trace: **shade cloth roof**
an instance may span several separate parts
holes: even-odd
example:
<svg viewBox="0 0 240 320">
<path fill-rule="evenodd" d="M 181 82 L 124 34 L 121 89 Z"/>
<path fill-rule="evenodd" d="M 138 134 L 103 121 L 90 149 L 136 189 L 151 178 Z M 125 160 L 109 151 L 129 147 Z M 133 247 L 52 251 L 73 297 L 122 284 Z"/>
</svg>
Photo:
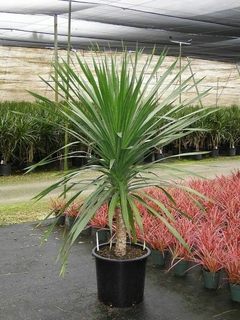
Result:
<svg viewBox="0 0 240 320">
<path fill-rule="evenodd" d="M 240 60 L 240 0 L 204 0 L 200 1 L 190 0 L 103 0 L 96 1 L 92 0 L 71 0 L 71 44 L 72 48 L 85 50 L 90 48 L 92 43 L 97 43 L 103 49 L 108 50 L 109 46 L 113 49 L 121 49 L 123 40 L 129 50 L 134 50 L 137 41 L 140 48 L 145 48 L 145 52 L 150 52 L 155 44 L 158 54 L 165 46 L 169 47 L 169 55 L 178 56 L 181 44 L 181 55 L 195 58 L 236 63 Z M 9 0 L 1 1 L 0 12 L 0 46 L 15 46 L 45 48 L 52 48 L 54 44 L 54 15 L 57 15 L 58 27 L 58 48 L 67 48 L 69 0 Z"/>
</svg>

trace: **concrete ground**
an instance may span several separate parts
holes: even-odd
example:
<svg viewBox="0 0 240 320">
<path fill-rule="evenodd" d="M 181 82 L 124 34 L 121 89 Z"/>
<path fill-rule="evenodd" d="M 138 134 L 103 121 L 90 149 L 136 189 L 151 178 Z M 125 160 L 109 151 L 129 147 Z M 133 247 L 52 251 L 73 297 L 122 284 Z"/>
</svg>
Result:
<svg viewBox="0 0 240 320">
<path fill-rule="evenodd" d="M 145 286 L 145 297 L 142 303 L 132 308 L 120 309 L 107 307 L 98 302 L 96 284 L 95 263 L 90 251 L 95 246 L 94 233 L 90 236 L 81 236 L 72 248 L 67 267 L 67 272 L 64 278 L 59 276 L 61 263 L 56 263 L 56 258 L 60 247 L 63 228 L 56 227 L 45 243 L 39 248 L 39 243 L 46 230 L 47 226 L 37 227 L 36 223 L 27 223 L 23 224 L 1 227 L 0 238 L 1 247 L 0 252 L 0 320 L 86 320 L 176 320 L 240 320 L 240 303 L 232 302 L 230 298 L 229 286 L 224 279 L 225 275 L 221 274 L 221 287 L 216 291 L 205 289 L 203 285 L 200 266 L 193 267 L 184 278 L 174 276 L 172 271 L 165 273 L 165 267 L 156 267 L 152 264 L 151 257 L 148 262 Z"/>
<path fill-rule="evenodd" d="M 61 243 L 63 228 L 55 227 L 54 231 L 43 245 L 38 246 L 47 228 L 46 224 L 38 228 L 36 222 L 1 227 L 0 232 L 0 320 L 86 320 L 181 320 L 240 320 L 240 303 L 232 302 L 225 274 L 221 274 L 220 288 L 216 291 L 206 290 L 203 285 L 200 266 L 192 268 L 184 278 L 176 277 L 171 270 L 167 275 L 164 267 L 155 267 L 150 258 L 147 265 L 147 271 L 145 287 L 145 297 L 142 303 L 132 308 L 118 309 L 107 307 L 98 302 L 97 295 L 95 265 L 91 252 L 95 244 L 94 231 L 91 236 L 81 236 L 75 244 L 69 257 L 65 278 L 59 276 L 61 262 L 56 263 L 56 259 Z M 240 159 L 226 161 L 213 161 L 208 164 L 199 162 L 191 164 L 191 168 L 187 168 L 204 176 L 213 177 L 220 174 L 227 174 L 240 168 Z M 41 186 L 31 185 L 28 190 L 33 190 L 35 194 Z M 24 188 L 22 197 L 18 194 L 18 201 L 25 199 Z M 5 188 L 1 186 L 1 194 Z M 27 195 L 31 197 L 32 191 Z M 11 198 L 9 191 L 7 196 Z M 188 177 L 187 172 L 184 177 Z"/>
</svg>

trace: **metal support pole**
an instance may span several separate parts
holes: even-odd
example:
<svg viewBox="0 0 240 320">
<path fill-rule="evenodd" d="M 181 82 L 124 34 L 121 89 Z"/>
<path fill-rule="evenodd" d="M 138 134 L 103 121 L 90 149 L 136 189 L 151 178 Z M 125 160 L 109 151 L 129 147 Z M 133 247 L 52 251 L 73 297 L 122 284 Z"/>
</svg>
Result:
<svg viewBox="0 0 240 320">
<path fill-rule="evenodd" d="M 191 67 L 189 58 L 187 56 L 188 65 L 192 76 L 193 80 L 196 90 L 196 91 L 198 95 L 198 96 L 200 95 L 195 79 L 194 74 L 192 70 L 192 67 Z M 203 107 L 202 100 L 199 98 L 199 100 L 201 107 Z"/>
<path fill-rule="evenodd" d="M 191 45 L 191 43 L 192 39 L 189 39 L 188 42 L 178 41 L 174 40 L 170 40 L 170 42 L 174 43 L 179 44 L 179 83 L 180 87 L 182 83 L 181 75 L 182 65 L 182 60 L 181 62 L 182 56 L 182 45 Z M 179 98 L 179 102 L 181 105 L 181 93 L 180 91 Z"/>
<path fill-rule="evenodd" d="M 71 0 L 69 0 L 69 4 L 68 21 L 68 38 L 67 57 L 67 61 L 68 65 L 70 64 L 70 60 L 71 44 Z M 65 133 L 64 146 L 65 144 L 64 151 L 64 171 L 67 171 L 68 169 L 68 140 L 69 142 L 68 133 L 68 127 L 69 125 L 67 120 L 65 123 Z M 67 187 L 66 182 L 64 185 L 64 197 L 66 197 Z M 68 75 L 67 82 L 67 92 L 69 89 L 69 77 Z M 68 102 L 68 95 L 66 95 L 66 99 Z"/>
<path fill-rule="evenodd" d="M 181 88 L 182 80 L 181 74 L 182 66 L 181 62 L 182 54 L 182 42 L 179 42 L 179 84 Z M 179 151 L 178 149 L 179 155 L 182 153 L 181 152 L 181 138 L 179 138 L 179 147 L 178 145 L 179 149 L 178 147 Z M 181 90 L 180 88 L 179 99 L 179 104 L 181 105 L 182 100 L 181 97 Z M 179 157 L 180 160 L 180 156 Z"/>
<path fill-rule="evenodd" d="M 181 72 L 182 68 L 182 60 L 181 62 L 182 56 L 182 45 L 191 45 L 191 41 L 192 41 L 191 39 L 187 41 L 189 42 L 175 41 L 177 40 L 170 40 L 170 42 L 179 44 L 179 85 L 181 88 L 182 82 Z M 181 154 L 181 138 L 179 138 L 179 143 L 178 150 L 179 154 Z M 183 103 L 182 102 L 181 90 L 180 88 L 179 99 L 179 104 Z M 180 156 L 179 157 L 180 159 Z"/>
<path fill-rule="evenodd" d="M 238 72 L 239 76 L 240 74 L 240 72 L 238 64 L 236 62 L 236 68 Z"/>
<path fill-rule="evenodd" d="M 181 87 L 182 81 L 181 74 L 182 66 L 181 62 L 182 54 L 182 42 L 179 42 L 179 84 Z M 181 92 L 180 90 L 179 99 L 179 103 L 180 105 L 182 100 L 181 97 Z"/>
<path fill-rule="evenodd" d="M 55 85 L 55 101 L 57 104 L 58 100 L 58 75 L 57 70 L 58 54 L 58 28 L 57 15 L 54 15 L 54 48 L 55 66 L 55 80 L 56 78 Z"/>
<path fill-rule="evenodd" d="M 217 85 L 216 98 L 216 107 L 218 107 L 218 101 L 219 97 L 218 97 L 219 83 L 219 78 L 220 80 L 219 76 L 217 79 Z"/>
<path fill-rule="evenodd" d="M 68 20 L 68 40 L 67 55 L 67 61 L 68 65 L 70 63 L 70 59 L 71 45 L 71 0 L 69 0 L 69 5 Z"/>
</svg>

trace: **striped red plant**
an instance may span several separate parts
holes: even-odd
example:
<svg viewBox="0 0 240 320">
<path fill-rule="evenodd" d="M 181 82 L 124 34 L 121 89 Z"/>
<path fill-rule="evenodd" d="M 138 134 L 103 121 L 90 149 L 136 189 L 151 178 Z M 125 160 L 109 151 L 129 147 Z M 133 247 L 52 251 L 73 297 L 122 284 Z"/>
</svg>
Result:
<svg viewBox="0 0 240 320">
<path fill-rule="evenodd" d="M 174 224 L 174 226 L 178 232 L 182 237 L 186 243 L 188 247 L 188 248 L 174 238 L 170 246 L 169 247 L 169 251 L 171 252 L 172 256 L 172 262 L 177 259 L 182 259 L 190 261 L 194 261 L 194 258 L 192 253 L 192 249 L 194 248 L 196 236 L 196 225 L 193 223 L 194 222 L 186 217 L 179 217 Z"/>
<path fill-rule="evenodd" d="M 223 235 L 224 228 L 222 224 L 216 225 L 216 223 L 212 222 L 210 216 L 207 221 L 203 223 L 196 231 L 196 237 L 194 253 L 195 261 L 199 264 L 206 270 L 214 273 L 222 269 L 222 258 L 225 245 Z"/>
<path fill-rule="evenodd" d="M 54 198 L 51 198 L 50 201 L 50 210 L 57 216 L 61 214 L 65 214 L 65 211 L 67 200 L 62 197 L 58 197 Z"/>
<path fill-rule="evenodd" d="M 223 251 L 222 256 L 222 266 L 227 274 L 228 278 L 229 281 L 233 284 L 240 284 L 240 243 L 239 239 L 232 239 L 232 241 L 227 241 L 226 244 L 225 251 Z"/>
<path fill-rule="evenodd" d="M 90 225 L 93 227 L 98 228 L 107 228 L 108 226 L 109 221 L 108 220 L 108 205 L 109 204 L 105 203 L 98 209 L 93 217 L 90 221 Z"/>
<path fill-rule="evenodd" d="M 164 251 L 170 246 L 173 240 L 173 235 L 169 230 L 167 226 L 159 219 L 151 215 L 147 214 L 146 213 L 143 217 L 143 222 L 144 234 L 143 234 L 139 232 L 138 236 L 141 240 L 146 242 L 150 248 L 155 250 Z"/>
<path fill-rule="evenodd" d="M 79 213 L 80 207 L 82 206 L 83 202 L 84 201 L 75 201 L 73 202 L 69 205 L 67 207 L 65 211 L 65 215 L 71 217 L 77 217 Z"/>
</svg>

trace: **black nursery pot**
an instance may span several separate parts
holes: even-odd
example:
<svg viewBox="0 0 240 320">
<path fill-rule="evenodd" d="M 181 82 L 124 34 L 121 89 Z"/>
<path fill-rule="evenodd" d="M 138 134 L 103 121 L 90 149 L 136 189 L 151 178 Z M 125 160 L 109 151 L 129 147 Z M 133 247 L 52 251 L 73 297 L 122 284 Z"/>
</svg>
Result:
<svg viewBox="0 0 240 320">
<path fill-rule="evenodd" d="M 133 306 L 143 301 L 147 258 L 150 254 L 150 248 L 145 248 L 145 254 L 139 258 L 128 260 L 120 260 L 110 259 L 102 257 L 97 254 L 97 246 L 92 251 L 93 256 L 95 257 L 97 280 L 98 298 L 100 302 L 113 307 L 120 307 L 120 308 Z M 103 244 L 98 247 L 105 246 L 109 246 L 109 244 Z M 131 244 L 134 246 L 142 246 L 138 244 Z"/>
<path fill-rule="evenodd" d="M 11 164 L 7 163 L 9 164 L 0 164 L 0 175 L 3 176 L 7 176 L 11 175 Z"/>
<path fill-rule="evenodd" d="M 228 156 L 235 156 L 236 154 L 236 148 L 234 147 L 232 148 L 228 148 L 227 153 Z"/>
</svg>

